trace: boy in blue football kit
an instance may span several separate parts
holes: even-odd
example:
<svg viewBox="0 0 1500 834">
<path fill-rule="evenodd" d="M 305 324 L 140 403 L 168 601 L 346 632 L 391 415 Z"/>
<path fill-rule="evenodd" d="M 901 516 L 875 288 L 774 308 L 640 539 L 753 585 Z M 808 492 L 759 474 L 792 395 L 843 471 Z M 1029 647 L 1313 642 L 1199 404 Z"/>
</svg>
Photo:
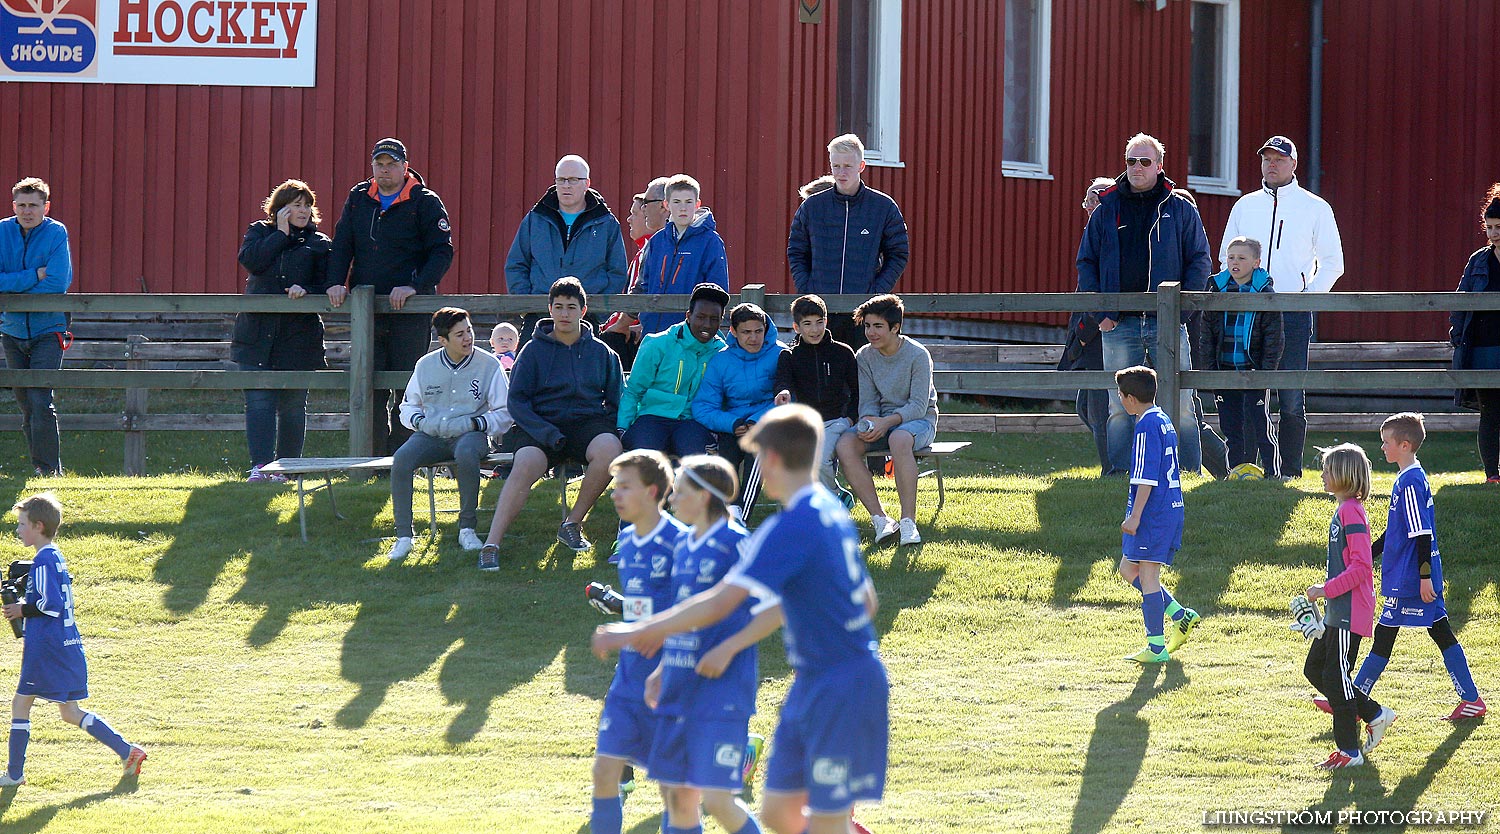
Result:
<svg viewBox="0 0 1500 834">
<path fill-rule="evenodd" d="M 1125 659 L 1144 664 L 1165 662 L 1186 640 L 1201 618 L 1195 610 L 1181 606 L 1160 583 L 1161 567 L 1171 565 L 1176 552 L 1181 548 L 1184 519 L 1184 503 L 1177 460 L 1177 438 L 1173 423 L 1155 404 L 1157 379 L 1154 371 L 1143 365 L 1120 370 L 1114 375 L 1122 404 L 1136 421 L 1126 518 L 1122 524 L 1122 558 L 1118 570 L 1123 579 L 1141 592 L 1148 647 Z M 1170 638 L 1164 636 L 1163 616 L 1170 616 L 1174 624 Z"/>
<path fill-rule="evenodd" d="M 646 617 L 673 604 L 672 553 L 688 527 L 660 510 L 670 486 L 671 467 L 660 452 L 641 450 L 623 454 L 610 465 L 614 480 L 612 499 L 620 519 L 628 525 L 619 535 L 617 554 L 624 619 L 628 622 Z M 593 805 L 590 821 L 591 834 L 620 834 L 623 826 L 620 784 L 626 766 L 646 767 L 659 719 L 644 700 L 646 680 L 657 667 L 657 661 L 628 648 L 623 650 L 606 698 L 599 725 L 593 773 Z"/>
<path fill-rule="evenodd" d="M 1487 710 L 1473 679 L 1466 656 L 1452 629 L 1444 604 L 1441 560 L 1436 538 L 1433 495 L 1416 455 L 1426 435 L 1421 415 L 1407 412 L 1388 417 L 1381 426 L 1381 447 L 1387 461 L 1401 467 L 1392 489 L 1387 528 L 1372 548 L 1375 555 L 1383 558 L 1381 592 L 1384 602 L 1375 630 L 1373 647 L 1355 678 L 1355 686 L 1368 696 L 1388 663 L 1400 627 L 1424 628 L 1440 649 L 1445 666 L 1461 701 L 1446 720 L 1463 720 L 1483 717 Z"/>
<path fill-rule="evenodd" d="M 0 787 L 25 785 L 24 766 L 30 735 L 30 711 L 37 698 L 58 703 L 63 720 L 80 727 L 116 753 L 122 761 L 125 776 L 138 775 L 147 755 L 143 748 L 129 743 L 99 717 L 82 709 L 77 702 L 88 698 L 87 666 L 72 606 L 72 581 L 59 549 L 52 543 L 61 522 L 61 506 L 51 493 L 43 493 L 17 503 L 13 508 L 18 512 L 17 535 L 25 545 L 37 549 L 28 574 L 25 600 L 3 606 L 6 620 L 25 619 L 24 642 L 20 679 L 12 707 L 8 769 L 0 777 Z"/>
<path fill-rule="evenodd" d="M 889 686 L 872 621 L 878 602 L 859 547 L 858 534 L 838 498 L 815 482 L 823 427 L 818 413 L 800 404 L 774 408 L 747 435 L 744 443 L 758 454 L 765 491 L 782 504 L 784 510 L 766 521 L 744 547 L 741 561 L 716 586 L 642 622 L 601 626 L 593 637 L 594 652 L 601 656 L 627 644 L 648 652 L 670 635 L 713 623 L 731 614 L 752 593 L 759 598 L 755 611 L 782 605 L 789 662 L 798 674 L 784 704 L 767 773 L 761 820 L 779 834 L 849 834 L 856 826 L 849 815 L 854 803 L 882 798 L 887 760 Z"/>
</svg>

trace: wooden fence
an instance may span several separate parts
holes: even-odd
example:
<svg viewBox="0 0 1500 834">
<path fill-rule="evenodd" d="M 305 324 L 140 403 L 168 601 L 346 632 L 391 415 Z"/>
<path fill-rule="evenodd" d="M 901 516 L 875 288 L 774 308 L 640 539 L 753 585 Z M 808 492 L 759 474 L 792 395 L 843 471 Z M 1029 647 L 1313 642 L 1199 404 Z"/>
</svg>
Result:
<svg viewBox="0 0 1500 834">
<path fill-rule="evenodd" d="M 332 308 L 323 295 L 294 299 L 271 295 L 0 294 L 0 311 L 28 312 L 196 314 L 253 312 L 316 313 L 335 319 L 347 316 L 349 331 L 349 370 L 301 371 L 171 370 L 146 368 L 150 352 L 145 339 L 134 339 L 127 345 L 125 370 L 0 370 L 0 387 L 36 387 L 126 390 L 126 408 L 116 427 L 126 430 L 126 472 L 140 475 L 144 466 L 144 392 L 153 389 L 302 389 L 347 391 L 350 455 L 371 454 L 374 389 L 404 390 L 408 372 L 372 372 L 374 314 L 390 312 L 388 302 L 366 287 L 357 287 L 340 308 Z M 1198 310 L 1345 311 L 1439 311 L 1500 309 L 1500 299 L 1485 293 L 1395 293 L 1249 294 L 1183 293 L 1177 284 L 1164 284 L 1154 293 L 1100 295 L 1075 293 L 902 294 L 908 313 L 923 315 L 1094 311 L 1103 308 L 1154 313 L 1159 321 L 1178 321 L 1183 313 Z M 1172 403 L 1181 387 L 1216 389 L 1298 388 L 1331 391 L 1445 390 L 1461 387 L 1500 387 L 1500 371 L 1322 369 L 1303 371 L 1190 371 L 1160 374 L 1159 400 Z M 1112 389 L 1113 375 L 1106 371 L 1059 372 L 1049 370 L 937 370 L 934 381 L 939 390 L 987 391 L 1095 388 Z M 461 306 L 477 316 L 512 316 L 545 311 L 546 297 L 538 295 L 412 296 L 402 313 L 429 315 L 444 306 Z M 687 295 L 618 295 L 591 298 L 594 311 L 679 311 L 687 307 Z M 774 314 L 789 312 L 794 295 L 767 295 L 762 285 L 747 285 L 735 300 L 755 302 Z M 1177 367 L 1178 339 L 1174 327 L 1158 331 L 1158 369 Z M 852 310 L 865 296 L 833 295 L 824 297 L 831 310 Z M 964 431 L 998 425 L 998 420 L 965 420 Z M 965 347 L 982 363 L 996 346 Z"/>
</svg>

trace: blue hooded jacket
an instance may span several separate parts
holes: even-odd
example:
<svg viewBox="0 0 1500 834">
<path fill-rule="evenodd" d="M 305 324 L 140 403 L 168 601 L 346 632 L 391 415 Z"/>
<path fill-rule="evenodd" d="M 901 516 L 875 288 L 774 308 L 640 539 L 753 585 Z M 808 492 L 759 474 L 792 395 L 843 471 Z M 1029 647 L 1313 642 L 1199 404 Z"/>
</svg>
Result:
<svg viewBox="0 0 1500 834">
<path fill-rule="evenodd" d="M 510 294 L 546 294 L 557 279 L 568 276 L 576 277 L 589 295 L 613 294 L 625 292 L 627 278 L 627 260 L 620 225 L 597 191 L 590 189 L 585 195 L 585 208 L 569 231 L 560 211 L 555 186 L 551 186 L 521 222 L 505 262 L 506 292 Z"/>
<path fill-rule="evenodd" d="M 537 323 L 533 337 L 522 349 L 511 370 L 507 408 L 517 427 L 539 442 L 555 447 L 564 436 L 557 425 L 599 418 L 614 423 L 617 419 L 623 379 L 619 358 L 606 344 L 596 338 L 589 322 L 581 322 L 581 336 L 573 345 L 565 345 L 553 336 L 553 319 L 545 317 Z"/>
<path fill-rule="evenodd" d="M 759 351 L 753 354 L 740 347 L 731 330 L 728 336 L 729 347 L 713 356 L 709 362 L 692 404 L 692 416 L 698 423 L 715 432 L 732 433 L 739 420 L 757 421 L 774 406 L 774 381 L 780 355 L 788 348 L 778 341 L 774 324 L 767 319 L 766 340 Z"/>
<path fill-rule="evenodd" d="M 679 238 L 675 224 L 671 223 L 650 237 L 641 269 L 640 294 L 690 294 L 698 283 L 714 283 L 729 292 L 729 276 L 724 242 L 715 230 L 715 221 L 711 211 L 705 208 L 699 211 L 692 222 Z M 685 319 L 685 313 L 644 312 L 639 315 L 644 335 L 658 333 Z"/>
<path fill-rule="evenodd" d="M 47 216 L 26 235 L 22 236 L 19 221 L 13 217 L 0 221 L 0 293 L 65 293 L 71 285 L 72 271 L 67 228 L 62 224 Z M 41 335 L 64 332 L 67 327 L 67 316 L 61 312 L 5 312 L 0 318 L 0 332 L 18 339 L 31 339 Z M 46 267 L 46 279 L 37 279 L 38 267 Z"/>
<path fill-rule="evenodd" d="M 1155 209 L 1155 219 L 1149 234 L 1149 291 L 1155 292 L 1162 282 L 1180 282 L 1182 291 L 1205 291 L 1211 267 L 1211 258 L 1205 231 L 1197 208 L 1174 190 L 1176 185 L 1163 174 L 1159 178 L 1166 188 L 1166 195 Z M 1100 194 L 1100 204 L 1090 219 L 1080 244 L 1076 261 L 1079 292 L 1120 293 L 1120 247 L 1118 230 L 1121 202 L 1130 186 L 1123 173 L 1113 186 Z M 1121 311 L 1106 309 L 1095 313 L 1096 321 L 1106 318 L 1118 320 Z M 1184 312 L 1183 323 L 1189 318 Z"/>
</svg>

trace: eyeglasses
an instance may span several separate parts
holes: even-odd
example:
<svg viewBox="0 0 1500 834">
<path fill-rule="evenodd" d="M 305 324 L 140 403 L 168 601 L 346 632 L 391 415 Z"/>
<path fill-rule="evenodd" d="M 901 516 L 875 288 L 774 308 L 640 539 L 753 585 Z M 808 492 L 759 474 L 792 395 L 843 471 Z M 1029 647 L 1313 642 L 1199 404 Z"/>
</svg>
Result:
<svg viewBox="0 0 1500 834">
<path fill-rule="evenodd" d="M 641 206 L 646 206 L 655 203 L 663 203 L 666 201 L 662 199 L 646 199 L 640 200 Z"/>
<path fill-rule="evenodd" d="M 584 183 L 587 178 L 575 177 L 557 177 L 554 182 L 560 186 L 572 186 Z"/>
<path fill-rule="evenodd" d="M 1138 166 L 1144 168 L 1148 168 L 1157 163 L 1156 160 L 1149 158 L 1136 158 L 1126 156 L 1125 161 L 1127 168 Z"/>
</svg>

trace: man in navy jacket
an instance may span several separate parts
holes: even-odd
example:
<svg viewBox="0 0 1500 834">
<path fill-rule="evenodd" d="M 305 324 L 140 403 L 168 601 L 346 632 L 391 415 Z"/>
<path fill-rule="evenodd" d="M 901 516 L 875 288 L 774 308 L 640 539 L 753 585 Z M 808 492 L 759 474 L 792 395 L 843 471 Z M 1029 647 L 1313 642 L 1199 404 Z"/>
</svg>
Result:
<svg viewBox="0 0 1500 834">
<path fill-rule="evenodd" d="M 848 134 L 834 138 L 827 147 L 835 186 L 808 197 L 796 212 L 788 235 L 787 258 L 796 291 L 801 294 L 854 294 L 873 296 L 892 292 L 909 259 L 907 228 L 900 209 L 891 197 L 862 183 L 861 174 L 865 168 L 863 144 L 857 135 Z M 851 313 L 832 313 L 828 327 L 837 339 L 857 349 L 866 343 L 862 330 L 854 325 Z"/>
<path fill-rule="evenodd" d="M 1206 234 L 1196 206 L 1178 192 L 1162 170 L 1165 148 L 1157 138 L 1139 133 L 1126 143 L 1126 171 L 1103 194 L 1086 227 L 1077 258 L 1079 292 L 1116 293 L 1154 292 L 1163 282 L 1179 282 L 1183 291 L 1203 291 L 1212 265 Z M 1137 365 L 1154 365 L 1158 324 L 1154 312 L 1103 310 L 1094 313 L 1102 335 L 1105 370 L 1114 371 Z M 1183 388 L 1174 418 L 1179 436 L 1179 468 L 1195 472 L 1201 468 L 1201 452 L 1191 389 Z M 1111 469 L 1129 471 L 1134 422 L 1114 392 L 1111 397 L 1107 432 Z M 1191 369 L 1190 349 L 1185 320 L 1169 324 L 1179 329 L 1178 368 Z"/>
</svg>

